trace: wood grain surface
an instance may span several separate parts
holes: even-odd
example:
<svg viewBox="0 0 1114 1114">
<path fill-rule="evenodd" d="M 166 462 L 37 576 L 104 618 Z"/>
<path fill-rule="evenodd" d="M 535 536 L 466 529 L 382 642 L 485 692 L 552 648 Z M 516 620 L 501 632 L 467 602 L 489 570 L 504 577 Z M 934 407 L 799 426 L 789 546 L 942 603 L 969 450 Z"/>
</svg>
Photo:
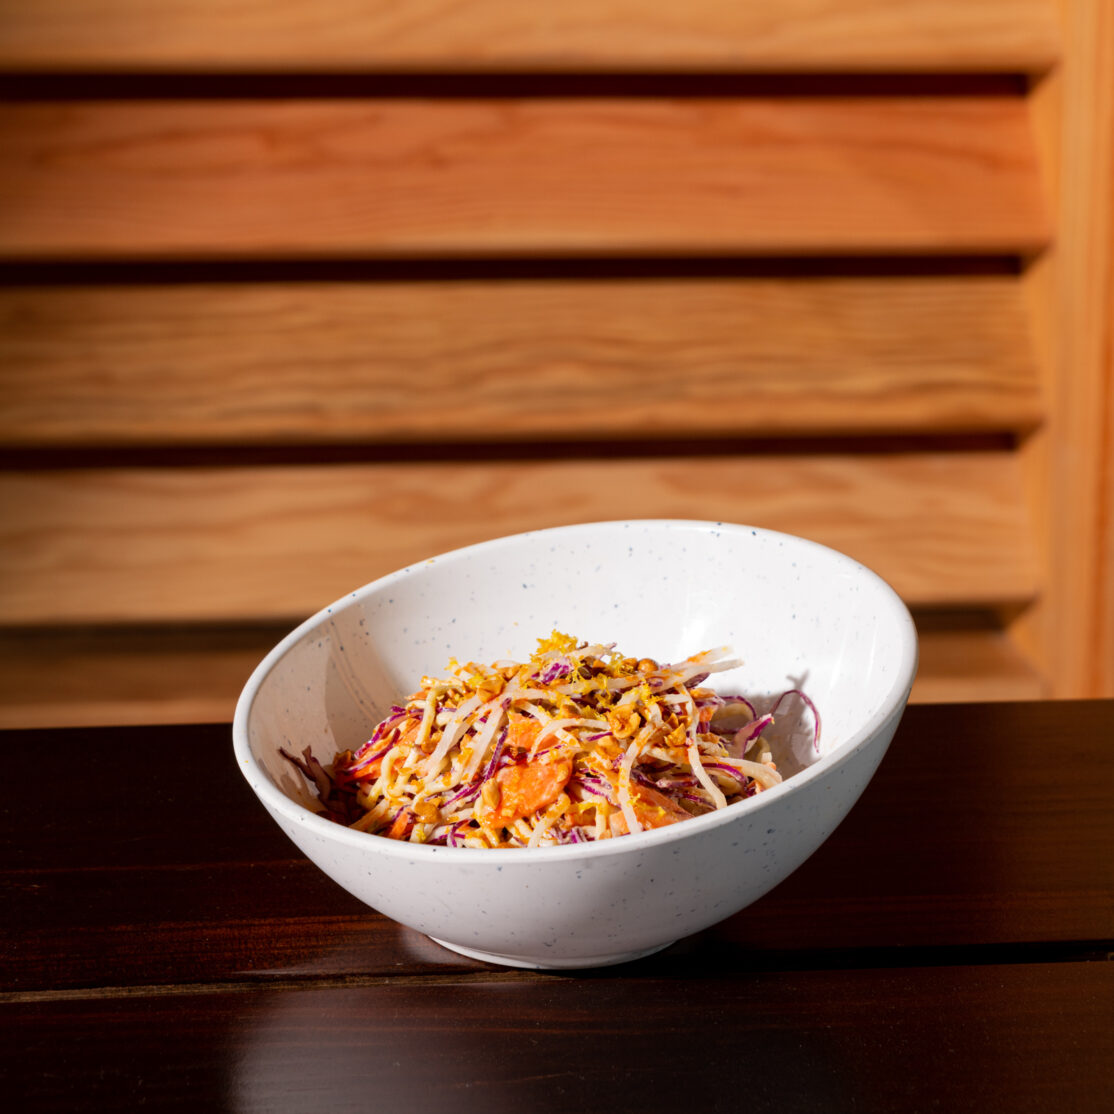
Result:
<svg viewBox="0 0 1114 1114">
<path fill-rule="evenodd" d="M 1056 1109 L 1099 1114 L 1114 1080 L 1114 1043 L 1108 1023 L 1114 972 L 1109 964 L 1060 963 L 1040 965 L 722 975 L 685 980 L 614 975 L 586 980 L 493 978 L 349 987 L 191 993 L 184 996 L 22 1003 L 2 1007 L 5 1025 L 14 1036 L 0 1055 L 15 1096 L 40 1110 L 107 1110 L 144 1101 L 161 1109 L 358 1110 L 367 1100 L 424 1114 L 453 1110 L 527 1109 L 544 1113 L 572 1109 L 672 1112 L 691 1103 L 708 1110 L 728 1110 L 745 1090 L 747 1110 L 910 1111 L 979 1111 L 1030 1114 Z M 668 1069 L 649 1070 L 646 1047 L 668 1046 Z M 763 1065 L 745 1085 L 725 1085 L 751 1057 Z"/>
<path fill-rule="evenodd" d="M 379 575 L 492 535 L 582 521 L 654 517 L 743 522 L 805 535 L 855 557 L 888 578 L 910 604 L 1021 603 L 1031 598 L 1039 583 L 1014 455 L 1006 451 L 782 456 L 718 456 L 438 462 L 214 468 L 145 468 L 11 472 L 0 477 L 0 622 L 6 625 L 283 619 L 304 617 Z"/>
<path fill-rule="evenodd" d="M 1065 62 L 1042 90 L 1036 105 L 1041 142 L 1056 185 L 1057 249 L 1027 276 L 1030 316 L 1046 376 L 1047 420 L 1027 445 L 1027 481 L 1032 490 L 1037 528 L 1047 537 L 1049 582 L 1043 605 L 1014 624 L 1017 638 L 1056 680 L 1057 689 L 1066 695 L 1114 692 L 1114 313 L 1114 21 L 1114 7 L 1099 0 L 1074 0 L 1064 7 Z"/>
<path fill-rule="evenodd" d="M 86 801 L 78 817 L 65 809 L 44 816 L 36 797 L 19 795 L 0 818 L 0 880 L 10 900 L 0 972 L 2 991 L 258 981 L 276 978 L 390 976 L 401 954 L 412 972 L 485 969 L 370 911 L 310 865 L 260 806 L 231 760 L 231 728 L 216 724 L 4 733 L 0 738 L 10 760 L 43 747 L 63 748 Z M 974 955 L 985 949 L 1075 943 L 1098 948 L 1114 936 L 1114 815 L 1107 805 L 1114 790 L 1114 753 L 1108 745 L 1114 707 L 1098 702 L 911 706 L 871 786 L 827 843 L 792 876 L 753 906 L 640 967 L 670 970 L 827 965 L 839 950 L 867 965 L 898 962 L 922 949 L 937 949 L 936 961 Z M 925 767 L 943 737 L 964 757 L 964 777 L 926 779 Z M 145 766 L 145 789 L 120 802 L 118 766 Z M 1050 785 L 1042 755 L 1054 750 L 1062 777 Z"/>
<path fill-rule="evenodd" d="M 1011 276 L 901 276 L 777 279 L 540 279 L 0 287 L 0 443 L 9 446 L 220 444 L 427 440 L 476 442 L 701 436 L 1030 430 L 1040 423 L 1043 406 L 1018 278 Z"/>
<path fill-rule="evenodd" d="M 776 0 L 567 0 L 511 5 L 502 0 L 162 0 L 39 0 L 5 5 L 0 20 L 0 594 L 0 723 L 190 718 L 227 709 L 244 665 L 278 628 L 381 571 L 484 536 L 586 518 L 672 513 L 751 521 L 820 538 L 878 567 L 930 619 L 916 699 L 1108 694 L 1114 681 L 1111 341 L 1111 11 L 1101 0 Z M 45 662 L 58 659 L 73 671 L 58 689 Z"/>
<path fill-rule="evenodd" d="M 170 1109 L 304 1110 L 365 1108 L 367 1097 L 418 1111 L 491 1108 L 668 1110 L 696 1101 L 710 1109 L 734 1109 L 723 1088 L 749 1056 L 764 1066 L 746 1088 L 748 1110 L 1102 1111 L 1114 1082 L 1114 968 L 1109 961 L 1114 922 L 1112 701 L 909 707 L 888 754 L 858 804 L 823 847 L 781 886 L 718 926 L 623 968 L 560 974 L 500 969 L 457 956 L 359 904 L 305 862 L 260 806 L 231 762 L 229 725 L 2 733 L 5 755 L 64 754 L 84 807 L 47 810 L 35 794 L 12 794 L 0 816 L 0 882 L 9 910 L 0 957 L 0 1064 L 7 1092 L 21 1108 L 110 1110 L 144 1103 Z M 961 758 L 961 776 L 939 777 L 941 739 Z M 669 1048 L 669 1072 L 646 1071 L 646 1044 Z M 121 790 L 120 769 L 142 768 L 142 791 Z"/>
<path fill-rule="evenodd" d="M 577 71 L 818 70 L 1040 71 L 1048 67 L 1056 56 L 1057 32 L 1052 5 L 1038 0 L 981 0 L 976 6 L 957 0 L 911 0 L 898 6 L 883 0 L 781 0 L 776 6 L 756 0 L 725 4 L 712 0 L 690 0 L 682 8 L 662 0 L 539 0 L 524 6 L 493 0 L 412 0 L 403 7 L 388 0 L 271 1 L 263 7 L 248 0 L 162 0 L 156 7 L 139 0 L 101 0 L 94 9 L 79 0 L 37 0 L 32 4 L 7 4 L 0 26 L 0 66 L 61 70 L 322 70 Z"/>
<path fill-rule="evenodd" d="M 238 697 L 253 669 L 291 627 L 287 624 L 155 624 L 112 626 L 66 626 L 0 627 L 0 729 L 212 722 L 231 720 Z M 919 627 L 920 661 L 911 699 L 915 703 L 970 699 L 1002 701 L 1047 698 L 1049 689 L 1041 675 L 1005 636 L 994 616 L 919 613 L 915 617 Z"/>
<path fill-rule="evenodd" d="M 559 254 L 882 252 L 1033 252 L 1047 242 L 1050 230 L 1024 98 L 1004 96 L 880 97 L 661 100 L 652 98 L 546 98 L 527 100 L 139 100 L 8 103 L 0 108 L 0 143 L 6 166 L 0 181 L 0 259 L 125 258 L 236 258 Z"/>
</svg>

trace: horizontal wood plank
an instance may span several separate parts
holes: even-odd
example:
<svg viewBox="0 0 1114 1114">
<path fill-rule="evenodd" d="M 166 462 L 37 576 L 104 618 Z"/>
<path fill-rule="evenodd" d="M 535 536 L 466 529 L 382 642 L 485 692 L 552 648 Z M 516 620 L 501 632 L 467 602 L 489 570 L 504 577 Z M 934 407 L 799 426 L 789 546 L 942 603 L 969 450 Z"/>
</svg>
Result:
<svg viewBox="0 0 1114 1114">
<path fill-rule="evenodd" d="M 715 1109 L 750 1048 L 765 1067 L 746 1083 L 747 1108 L 757 1114 L 789 1110 L 866 1111 L 975 1109 L 991 1114 L 1036 1114 L 1053 1109 L 1099 1114 L 1114 1082 L 1114 1036 L 1108 1020 L 1114 996 L 1114 970 L 1109 963 L 1061 963 L 784 972 L 737 969 L 750 957 L 741 953 L 732 968 L 682 980 L 635 968 L 583 978 L 511 973 L 261 989 L 202 987 L 186 992 L 49 998 L 0 1004 L 5 1039 L 0 1064 L 17 1107 L 39 1111 L 116 1111 L 123 1105 L 147 1105 L 162 1110 L 360 1109 L 371 1093 L 383 1108 L 442 1112 L 460 1103 L 460 1094 L 482 1093 L 485 1109 L 610 1109 L 666 1114 L 680 1108 Z M 670 1062 L 688 1070 L 647 1071 L 646 1032 L 668 1040 Z"/>
<path fill-rule="evenodd" d="M 0 26 L 0 66 L 14 69 L 248 71 L 394 71 L 444 69 L 452 71 L 628 70 L 657 71 L 713 69 L 722 71 L 861 70 L 961 70 L 1031 72 L 1046 68 L 1056 57 L 1057 37 L 1053 6 L 1045 0 L 910 0 L 897 6 L 888 0 L 782 0 L 774 7 L 760 0 L 724 4 L 715 0 L 691 0 L 682 7 L 664 0 L 538 0 L 525 6 L 496 0 L 412 0 L 402 7 L 391 0 L 365 0 L 356 6 L 344 0 L 273 0 L 265 5 L 238 0 L 104 0 L 92 7 L 81 0 L 37 0 L 8 6 Z"/>
<path fill-rule="evenodd" d="M 0 951 L 0 991 L 106 985 L 113 987 L 188 982 L 396 974 L 403 957 L 408 971 L 476 967 L 362 905 L 307 862 L 264 810 L 231 763 L 231 728 L 224 724 L 9 733 L 0 740 L 9 763 L 29 754 L 66 754 L 71 784 L 81 787 L 83 806 L 77 822 L 71 809 L 46 810 L 34 794 L 13 794 L 0 818 L 0 883 L 12 897 L 5 925 L 9 947 Z M 915 706 L 908 708 L 888 753 L 860 801 L 817 853 L 762 900 L 652 961 L 657 970 L 735 972 L 804 961 L 838 950 L 885 963 L 909 948 L 950 949 L 1110 941 L 1114 917 L 1114 875 L 1108 850 L 1113 833 L 1114 751 L 1107 745 L 1114 709 L 1108 703 Z M 943 737 L 963 755 L 963 777 L 932 781 L 932 807 L 917 807 L 925 795 L 925 767 Z M 145 787 L 122 804 L 120 767 L 144 769 Z M 1063 778 L 1050 783 L 1044 758 L 1052 751 Z"/>
<path fill-rule="evenodd" d="M 1006 632 L 994 629 L 949 628 L 939 624 L 935 629 L 919 631 L 920 661 L 911 699 L 915 703 L 940 703 L 980 701 L 1029 701 L 1046 699 L 1051 695 L 1050 686 L 1033 662 L 1022 653 Z"/>
<path fill-rule="evenodd" d="M 0 629 L 0 729 L 140 724 L 231 722 L 237 697 L 257 663 L 289 631 L 289 625 L 239 627 L 187 625 L 149 627 Z M 913 704 L 966 699 L 999 700 L 1039 699 L 1047 694 L 1039 676 L 1000 631 L 944 628 L 920 632 L 920 666 L 911 697 Z"/>
<path fill-rule="evenodd" d="M 528 100 L 115 101 L 10 103 L 0 108 L 0 258 L 319 258 L 459 255 L 882 252 L 1030 252 L 1047 243 L 1049 227 L 1025 100 L 1007 96 L 656 100 L 652 98 L 547 98 Z"/>
<path fill-rule="evenodd" d="M 886 576 L 909 602 L 958 605 L 1029 601 L 1038 583 L 1017 461 L 1008 451 L 951 453 L 564 460 L 221 468 L 149 468 L 9 473 L 0 477 L 0 624 L 287 619 L 307 615 L 368 580 L 437 553 L 499 534 L 580 521 L 641 517 L 692 518 L 745 522 L 807 535 L 849 553 Z"/>
<path fill-rule="evenodd" d="M 885 278 L 533 280 L 0 288 L 0 445 L 31 446 L 426 440 L 453 441 L 857 433 L 1031 430 L 1041 419 L 1042 403 L 1018 280 L 1011 276 Z"/>
<path fill-rule="evenodd" d="M 0 741 L 7 756 L 65 754 L 82 808 L 45 808 L 36 794 L 13 793 L 0 815 L 0 882 L 12 900 L 0 962 L 0 1020 L 6 1089 L 20 1107 L 63 1110 L 131 1107 L 273 1109 L 292 1095 L 308 1095 L 307 1107 L 359 1108 L 370 1092 L 390 1105 L 422 1110 L 450 1108 L 468 1083 L 483 1090 L 485 1106 L 531 1109 L 612 1107 L 672 1111 L 686 1104 L 716 1108 L 744 1049 L 760 1048 L 765 1070 L 747 1090 L 748 1109 L 1046 1111 L 1101 1111 L 1114 1081 L 1114 966 L 1101 961 L 1112 923 L 1110 702 L 1095 703 L 909 708 L 885 760 L 855 808 L 813 857 L 765 898 L 709 930 L 632 965 L 583 977 L 480 967 L 361 906 L 300 857 L 228 763 L 229 726 L 7 734 Z M 963 757 L 963 776 L 925 782 L 926 758 L 945 736 Z M 699 1065 L 694 1072 L 646 1073 L 645 1042 L 664 1036 L 677 1063 Z M 143 770 L 142 792 L 121 790 L 120 768 Z M 1046 776 L 1050 747 L 1062 777 Z"/>
<path fill-rule="evenodd" d="M 188 625 L 141 628 L 68 628 L 0 629 L 0 729 L 62 726 L 231 722 L 239 693 L 259 660 L 289 631 L 289 624 L 268 626 L 222 627 Z"/>
</svg>

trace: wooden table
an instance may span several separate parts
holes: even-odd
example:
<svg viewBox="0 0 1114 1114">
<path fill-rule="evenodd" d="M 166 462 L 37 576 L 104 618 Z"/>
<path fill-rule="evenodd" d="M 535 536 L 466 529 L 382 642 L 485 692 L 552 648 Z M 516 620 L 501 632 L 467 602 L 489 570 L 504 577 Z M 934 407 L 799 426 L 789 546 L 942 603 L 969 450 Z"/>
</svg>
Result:
<svg viewBox="0 0 1114 1114">
<path fill-rule="evenodd" d="M 360 905 L 300 857 L 254 799 L 233 763 L 228 725 L 4 733 L 3 891 L 1 1090 L 26 1110 L 218 1109 L 274 1111 L 649 1111 L 1103 1111 L 1111 1109 L 1114 1075 L 1114 701 L 911 707 L 878 774 L 846 822 L 808 863 L 768 897 L 713 929 L 623 968 L 556 974 L 504 969 L 463 959 Z"/>
</svg>

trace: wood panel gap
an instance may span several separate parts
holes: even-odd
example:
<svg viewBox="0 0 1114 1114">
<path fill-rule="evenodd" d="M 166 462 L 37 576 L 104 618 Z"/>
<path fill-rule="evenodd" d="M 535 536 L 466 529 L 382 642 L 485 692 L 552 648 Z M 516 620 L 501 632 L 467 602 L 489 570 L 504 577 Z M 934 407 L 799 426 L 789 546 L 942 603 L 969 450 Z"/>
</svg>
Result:
<svg viewBox="0 0 1114 1114">
<path fill-rule="evenodd" d="M 19 72 L 11 69 L 0 75 L 0 98 L 16 101 L 195 99 L 351 99 L 421 98 L 426 99 L 533 99 L 619 97 L 740 98 L 1025 96 L 1032 80 L 1024 73 L 806 73 L 738 74 L 726 72 L 676 73 L 588 73 L 582 72 L 418 73 L 296 72 L 210 73 L 174 72 L 144 73 Z"/>
<path fill-rule="evenodd" d="M 919 633 L 923 634 L 950 633 L 1004 633 L 1023 608 L 1020 604 L 983 607 L 954 607 L 940 606 L 911 608 L 911 613 Z"/>
<path fill-rule="evenodd" d="M 463 451 L 470 462 L 580 461 L 630 459 L 777 457 L 825 456 L 834 454 L 989 453 L 1013 452 L 1019 437 L 1010 431 L 965 434 L 806 437 L 763 437 L 700 439 L 662 439 L 536 440 L 350 443 L 196 444 L 134 446 L 71 445 L 64 448 L 0 449 L 0 471 L 15 472 L 113 468 L 230 468 L 287 465 L 337 465 L 390 463 L 435 463 L 460 461 Z"/>
<path fill-rule="evenodd" d="M 829 255 L 684 257 L 680 256 L 599 257 L 588 255 L 574 257 L 462 258 L 207 260 L 57 260 L 20 263 L 0 262 L 0 287 L 152 284 L 157 285 L 316 282 L 431 282 L 584 280 L 738 278 L 892 278 L 1020 276 L 1026 267 L 1022 257 L 1010 254 L 943 255 Z"/>
</svg>

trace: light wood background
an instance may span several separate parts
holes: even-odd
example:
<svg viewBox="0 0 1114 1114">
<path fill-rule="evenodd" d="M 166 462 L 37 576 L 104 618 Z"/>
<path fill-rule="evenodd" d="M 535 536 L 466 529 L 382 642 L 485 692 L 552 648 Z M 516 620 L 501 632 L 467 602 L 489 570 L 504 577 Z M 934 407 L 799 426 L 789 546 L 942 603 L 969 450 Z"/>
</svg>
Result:
<svg viewBox="0 0 1114 1114">
<path fill-rule="evenodd" d="M 0 726 L 227 719 L 252 665 L 293 624 L 358 584 L 444 549 L 519 529 L 607 517 L 682 516 L 742 521 L 804 534 L 853 554 L 889 578 L 914 609 L 923 642 L 916 701 L 1114 695 L 1114 21 L 1104 0 L 857 0 L 692 0 L 391 1 L 40 0 L 0 6 Z"/>
</svg>

